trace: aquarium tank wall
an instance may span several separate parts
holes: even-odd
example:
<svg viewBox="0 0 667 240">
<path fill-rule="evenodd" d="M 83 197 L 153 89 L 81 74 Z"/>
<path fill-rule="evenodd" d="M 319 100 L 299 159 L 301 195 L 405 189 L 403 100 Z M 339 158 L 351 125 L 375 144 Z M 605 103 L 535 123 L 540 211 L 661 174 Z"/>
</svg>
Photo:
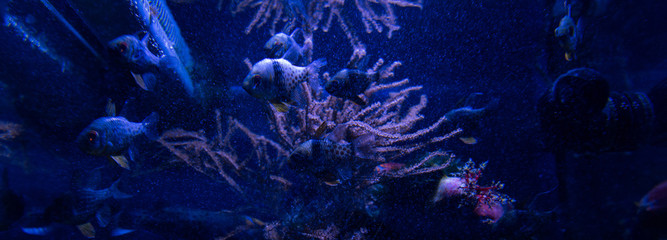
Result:
<svg viewBox="0 0 667 240">
<path fill-rule="evenodd" d="M 639 0 L 440 1 L 425 0 L 1 0 L 0 99 L 0 239 L 417 239 L 667 239 L 667 30 L 667 2 Z"/>
</svg>

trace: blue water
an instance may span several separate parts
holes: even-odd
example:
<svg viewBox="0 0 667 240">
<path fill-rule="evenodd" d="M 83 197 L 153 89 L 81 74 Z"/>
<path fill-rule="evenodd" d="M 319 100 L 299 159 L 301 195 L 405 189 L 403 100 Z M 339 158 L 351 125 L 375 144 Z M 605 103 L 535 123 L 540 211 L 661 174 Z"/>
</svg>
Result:
<svg viewBox="0 0 667 240">
<path fill-rule="evenodd" d="M 3 201 L 10 191 L 21 200 L 2 203 L 0 239 L 87 239 L 77 225 L 92 223 L 97 239 L 393 239 L 659 239 L 667 236 L 666 213 L 657 211 L 655 220 L 639 213 L 638 203 L 653 187 L 667 179 L 662 114 L 665 95 L 658 86 L 667 78 L 666 3 L 651 1 L 570 1 L 580 36 L 573 60 L 565 60 L 565 50 L 553 32 L 567 12 L 562 1 L 422 1 L 420 7 L 391 6 L 399 27 L 389 39 L 386 31 L 367 33 L 354 1 L 344 1 L 340 14 L 355 37 L 366 46 L 369 68 L 381 57 L 387 66 L 396 60 L 402 62 L 385 84 L 408 78 L 410 83 L 397 89 L 418 85 L 424 88 L 409 95 L 400 114 L 420 102 L 420 94 L 428 97 L 428 104 L 420 113 L 424 117 L 405 133 L 427 128 L 451 110 L 463 107 L 467 96 L 481 92 L 465 106 L 481 109 L 497 100 L 497 107 L 478 118 L 460 124 L 444 123 L 437 131 L 410 141 L 425 148 L 389 161 L 412 166 L 429 154 L 440 150 L 456 155 L 451 167 L 429 173 L 387 178 L 372 186 L 362 184 L 383 161 L 373 159 L 358 165 L 350 180 L 331 187 L 306 170 L 287 165 L 289 153 L 306 140 L 323 138 L 312 133 L 288 146 L 272 126 L 269 102 L 251 96 L 240 86 L 249 71 L 244 59 L 253 64 L 267 57 L 263 45 L 272 35 L 271 16 L 266 24 L 246 32 L 259 7 L 251 4 L 236 12 L 242 1 L 165 1 L 173 18 L 164 28 L 169 39 L 177 23 L 182 39 L 158 43 L 160 37 L 151 37 L 148 46 L 156 56 L 176 55 L 180 58 L 176 73 L 158 75 L 157 88 L 149 92 L 138 87 L 127 67 L 113 58 L 107 44 L 116 37 L 154 30 L 142 22 L 138 8 L 129 1 L 61 1 L 11 0 L 0 3 L 3 12 L 0 90 L 0 167 L 5 172 L 2 183 Z M 600 129 L 602 136 L 580 137 L 577 128 L 550 129 L 541 117 L 541 101 L 562 73 L 584 67 L 597 70 L 613 92 L 647 94 L 651 106 L 627 113 L 630 119 L 650 111 L 651 121 L 615 128 L 607 123 L 611 117 L 609 104 L 586 129 Z M 155 111 L 160 117 L 156 128 L 161 135 L 179 128 L 208 140 L 199 142 L 213 150 L 236 155 L 239 165 L 222 161 L 224 175 L 215 169 L 210 157 L 187 150 L 188 163 L 155 139 L 140 135 L 132 143 L 133 158 L 128 171 L 106 156 L 92 156 L 81 150 L 75 139 L 94 120 L 105 116 L 105 107 L 110 99 L 116 105 L 118 114 L 136 123 Z M 304 23 L 298 4 L 310 15 L 317 0 L 278 0 L 284 7 L 283 18 L 296 20 L 296 27 L 312 30 L 312 60 L 324 58 L 328 63 L 318 72 L 332 75 L 346 66 L 354 50 L 335 16 L 328 31 L 322 31 L 330 8 L 326 8 L 318 29 Z M 483 187 L 500 181 L 505 187 L 492 191 L 507 198 L 501 218 L 493 222 L 475 212 L 475 193 L 469 198 L 458 196 L 432 202 L 442 176 L 454 177 L 468 159 L 487 164 L 478 182 Z M 256 160 L 257 148 L 239 131 L 224 144 L 217 142 L 227 131 L 227 119 L 233 119 L 251 131 L 281 145 L 288 154 L 269 153 L 266 159 Z M 58 200 L 79 195 L 82 189 L 105 189 L 115 182 L 131 198 L 110 198 L 92 207 L 85 200 L 60 205 Z M 617 129 L 640 134 L 636 142 L 616 148 L 606 146 Z M 428 140 L 460 128 L 475 137 L 477 144 L 467 144 L 457 136 L 426 146 Z M 372 104 L 390 98 L 396 89 L 382 90 L 369 99 Z M 91 207 L 91 214 L 60 214 L 73 208 Z M 39 226 L 48 231 L 40 236 L 25 233 L 26 227 Z M 386 8 L 371 1 L 367 1 L 377 14 L 387 14 Z M 298 105 L 283 116 L 298 122 Z M 10 217 L 5 211 L 24 205 L 22 214 Z M 158 18 L 165 8 L 148 8 L 149 15 Z M 183 75 L 192 80 L 194 92 L 189 94 Z M 176 45 L 174 52 L 164 51 L 164 43 Z M 327 170 L 343 171 L 339 164 L 329 164 Z M 280 20 L 274 32 L 280 32 L 287 23 Z M 9 137 L 3 126 L 19 132 Z M 583 152 L 573 146 L 596 146 Z M 126 229 L 132 232 L 118 236 L 115 232 Z M 572 115 L 577 119 L 588 119 L 588 115 Z M 45 213 L 58 209 L 57 217 Z M 443 162 L 428 162 L 426 168 Z"/>
</svg>

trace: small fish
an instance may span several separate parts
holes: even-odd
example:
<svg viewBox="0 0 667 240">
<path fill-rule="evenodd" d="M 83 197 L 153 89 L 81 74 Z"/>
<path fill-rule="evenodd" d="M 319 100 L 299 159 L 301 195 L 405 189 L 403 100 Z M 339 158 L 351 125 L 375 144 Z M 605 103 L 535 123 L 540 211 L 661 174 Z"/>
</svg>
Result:
<svg viewBox="0 0 667 240">
<path fill-rule="evenodd" d="M 343 179 L 341 172 L 347 169 L 352 165 L 358 165 L 356 160 L 370 158 L 373 153 L 373 149 L 374 139 L 373 135 L 368 134 L 357 138 L 351 143 L 341 143 L 334 141 L 330 138 L 320 139 L 311 139 L 299 145 L 289 156 L 288 161 L 291 168 L 311 174 L 330 186 L 335 186 L 341 183 Z"/>
<path fill-rule="evenodd" d="M 639 204 L 639 210 L 646 212 L 662 212 L 667 217 L 667 181 L 664 181 L 649 191 L 641 200 Z"/>
<path fill-rule="evenodd" d="M 387 162 L 389 163 L 383 163 L 375 167 L 374 172 L 379 175 L 385 174 L 387 173 L 396 171 L 404 167 L 406 165 L 402 163 L 391 162 Z"/>
<path fill-rule="evenodd" d="M 667 236 L 667 185 L 667 181 L 663 181 L 648 192 L 641 200 L 638 205 L 637 217 L 638 221 L 638 228 L 643 230 L 641 231 L 649 236 Z"/>
<path fill-rule="evenodd" d="M 111 199 L 125 199 L 133 196 L 121 192 L 117 186 L 119 181 L 116 181 L 108 188 L 97 190 L 86 188 L 79 189 L 75 191 L 69 192 L 57 198 L 45 209 L 43 213 L 34 213 L 30 215 L 21 224 L 22 231 L 30 235 L 46 236 L 52 233 L 63 224 L 71 226 L 75 226 L 82 235 L 87 238 L 96 238 L 96 231 L 95 227 L 91 222 L 97 218 L 100 227 L 106 227 L 111 219 L 111 210 L 107 201 Z M 101 217 L 106 215 L 106 220 Z M 109 212 L 104 215 L 103 212 Z"/>
<path fill-rule="evenodd" d="M 146 136 L 150 139 L 157 139 L 157 134 L 155 128 L 158 118 L 157 113 L 152 113 L 140 123 L 130 122 L 126 118 L 119 116 L 112 116 L 116 113 L 108 112 L 109 117 L 104 117 L 96 119 L 79 134 L 76 141 L 82 151 L 95 156 L 106 156 L 110 157 L 122 167 L 129 170 L 128 160 L 123 156 L 128 150 L 136 138 L 142 135 Z M 107 110 L 114 109 L 107 104 Z M 130 152 L 130 158 L 132 158 L 132 152 Z"/>
<path fill-rule="evenodd" d="M 119 57 L 123 63 L 127 64 L 133 77 L 138 85 L 143 89 L 148 91 L 152 91 L 156 85 L 157 79 L 156 75 L 160 73 L 162 69 L 170 69 L 177 64 L 177 60 L 172 57 L 158 57 L 149 50 L 148 45 L 149 34 L 145 33 L 141 41 L 137 35 L 123 35 L 113 40 L 108 43 L 112 55 Z"/>
<path fill-rule="evenodd" d="M 463 132 L 459 138 L 463 143 L 471 145 L 475 144 L 479 141 L 473 136 L 479 129 L 480 121 L 498 108 L 498 100 L 494 99 L 485 107 L 476 109 L 470 106 L 464 106 L 450 111 L 445 114 L 445 116 L 454 126 L 462 128 Z M 482 94 L 474 93 L 467 97 L 459 101 L 459 103 L 464 103 L 465 105 L 469 105 L 470 99 Z"/>
<path fill-rule="evenodd" d="M 305 67 L 301 67 L 295 66 L 285 59 L 265 59 L 253 65 L 251 71 L 245 78 L 242 86 L 248 93 L 256 98 L 269 101 L 279 112 L 288 112 L 288 105 L 298 104 L 303 98 L 304 94 L 299 84 L 307 81 L 315 90 L 319 85 L 317 77 L 319 69 L 326 64 L 326 60 L 322 59 L 317 60 Z"/>
<path fill-rule="evenodd" d="M 565 58 L 567 61 L 571 61 L 575 59 L 575 51 L 577 50 L 577 46 L 580 39 L 580 34 L 581 28 L 580 21 L 575 22 L 571 15 L 571 7 L 568 7 L 568 15 L 564 16 L 560 21 L 558 27 L 554 30 L 556 38 L 558 39 L 559 43 L 565 51 Z"/>
<path fill-rule="evenodd" d="M 363 99 L 358 96 L 367 90 L 371 83 L 379 81 L 379 73 L 375 72 L 370 73 L 358 70 L 359 69 L 342 69 L 335 74 L 330 80 L 325 83 L 325 90 L 330 94 L 337 97 L 350 100 L 359 105 L 365 105 L 366 103 Z"/>
<path fill-rule="evenodd" d="M 276 59 L 281 58 L 286 60 L 295 65 L 303 64 L 305 60 L 304 55 L 305 46 L 299 46 L 295 40 L 296 33 L 301 31 L 300 29 L 296 29 L 289 35 L 281 32 L 271 37 L 264 45 L 264 49 L 268 57 Z"/>
</svg>

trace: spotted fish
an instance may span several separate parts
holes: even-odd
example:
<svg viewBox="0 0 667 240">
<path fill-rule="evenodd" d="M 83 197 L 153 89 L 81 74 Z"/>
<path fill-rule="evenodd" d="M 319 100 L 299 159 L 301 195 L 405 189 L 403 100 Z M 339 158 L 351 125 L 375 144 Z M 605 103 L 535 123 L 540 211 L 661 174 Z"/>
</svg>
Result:
<svg viewBox="0 0 667 240">
<path fill-rule="evenodd" d="M 288 159 L 290 167 L 298 171 L 310 174 L 321 180 L 326 184 L 331 186 L 335 186 L 341 183 L 344 178 L 342 172 L 348 171 L 355 166 L 361 165 L 358 160 L 371 158 L 374 140 L 373 135 L 368 134 L 357 138 L 352 143 L 336 142 L 329 138 L 321 139 L 311 139 L 299 145 L 290 155 Z"/>
<path fill-rule="evenodd" d="M 250 72 L 244 79 L 242 86 L 249 94 L 259 99 L 268 101 L 280 112 L 288 112 L 288 105 L 292 105 L 299 104 L 302 98 L 304 93 L 299 86 L 302 82 L 307 82 L 315 89 L 319 88 L 318 77 L 318 72 L 320 68 L 326 64 L 326 60 L 322 59 L 317 60 L 305 67 L 301 67 L 295 66 L 285 59 L 266 59 L 254 64 Z"/>
</svg>

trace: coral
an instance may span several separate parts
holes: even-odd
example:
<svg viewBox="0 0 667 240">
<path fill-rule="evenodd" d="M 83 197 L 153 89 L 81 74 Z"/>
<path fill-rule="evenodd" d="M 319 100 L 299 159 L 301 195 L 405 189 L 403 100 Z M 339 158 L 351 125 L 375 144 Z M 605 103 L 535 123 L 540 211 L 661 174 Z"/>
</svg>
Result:
<svg viewBox="0 0 667 240">
<path fill-rule="evenodd" d="M 179 129 L 174 129 L 164 132 L 157 141 L 175 155 L 177 159 L 185 163 L 200 172 L 207 174 L 215 173 L 223 177 L 226 182 L 237 191 L 243 192 L 240 186 L 230 172 L 237 173 L 250 163 L 261 166 L 265 169 L 283 163 L 276 163 L 277 160 L 288 155 L 288 151 L 279 144 L 260 135 L 253 133 L 242 124 L 231 118 L 227 118 L 227 123 L 226 128 L 223 132 L 222 125 L 222 117 L 220 111 L 216 111 L 216 124 L 217 134 L 214 141 L 210 141 L 203 130 L 196 132 Z M 242 155 L 235 150 L 238 136 L 248 141 L 251 145 L 252 153 Z M 271 179 L 277 179 L 276 181 L 282 182 L 286 184 L 286 180 L 277 176 L 271 175 Z M 241 174 L 235 174 L 240 178 Z"/>
<path fill-rule="evenodd" d="M 340 215 L 355 209 L 364 212 L 374 212 L 379 200 L 376 196 L 382 187 L 380 183 L 386 180 L 437 172 L 449 167 L 453 161 L 455 155 L 442 151 L 429 152 L 419 159 L 416 154 L 459 134 L 463 130 L 444 131 L 448 119 L 443 116 L 421 129 L 415 128 L 426 119 L 421 113 L 426 107 L 428 102 L 426 94 L 412 100 L 412 95 L 421 90 L 422 86 L 409 86 L 409 79 L 392 81 L 394 70 L 402 64 L 397 62 L 386 64 L 380 58 L 375 65 L 366 71 L 379 73 L 382 84 L 374 83 L 359 96 L 372 103 L 362 107 L 350 101 L 324 94 L 321 89 L 312 88 L 306 83 L 301 84 L 305 105 L 291 108 L 285 113 L 277 111 L 267 101 L 263 105 L 272 134 L 264 136 L 253 132 L 235 119 L 227 117 L 225 122 L 220 112 L 216 111 L 216 134 L 208 135 L 203 131 L 189 131 L 178 129 L 166 131 L 158 141 L 173 154 L 178 162 L 182 162 L 198 171 L 213 177 L 220 177 L 231 187 L 247 199 L 252 199 L 251 206 L 262 206 L 273 208 L 264 210 L 282 221 L 274 222 L 264 227 L 265 237 L 270 240 L 304 236 L 318 239 L 361 238 L 367 233 L 368 229 L 349 229 L 336 220 Z M 321 136 L 322 132 L 343 135 L 342 141 L 350 142 L 361 136 L 373 136 L 374 153 L 363 166 L 372 166 L 385 163 L 394 167 L 386 171 L 372 171 L 372 167 L 353 173 L 349 186 L 342 186 L 335 191 L 322 189 L 319 184 L 303 184 L 303 176 L 288 175 L 284 168 L 288 153 L 304 142 Z M 319 191 L 315 199 L 300 199 L 304 196 L 295 195 L 292 191 Z M 244 146 L 244 151 L 239 151 L 238 146 Z M 378 215 L 369 213 L 372 218 Z"/>
<path fill-rule="evenodd" d="M 440 129 L 448 120 L 443 116 L 427 128 L 411 132 L 416 124 L 425 118 L 420 113 L 426 106 L 428 101 L 426 95 L 421 95 L 419 103 L 406 108 L 406 102 L 411 94 L 422 89 L 422 86 L 408 86 L 409 79 L 392 82 L 384 80 L 394 76 L 393 70 L 402 64 L 396 61 L 386 68 L 381 68 L 385 61 L 380 59 L 369 72 L 380 71 L 381 82 L 388 82 L 383 84 L 374 84 L 360 96 L 366 99 L 373 99 L 375 94 L 383 90 L 398 89 L 389 93 L 387 99 L 365 106 L 360 106 L 352 102 L 329 95 L 325 97 L 316 89 L 311 88 L 305 82 L 301 86 L 306 94 L 306 108 L 294 108 L 288 113 L 282 113 L 267 105 L 269 109 L 269 120 L 272 130 L 278 134 L 279 142 L 288 149 L 292 149 L 297 145 L 314 137 L 318 128 L 323 124 L 330 130 L 337 126 L 345 126 L 346 139 L 354 139 L 365 134 L 374 134 L 378 162 L 393 161 L 433 144 L 440 143 L 460 133 L 461 129 L 442 134 Z M 323 78 L 329 78 L 326 73 Z"/>
<path fill-rule="evenodd" d="M 436 195 L 433 201 L 436 202 L 446 197 L 462 196 L 463 198 L 459 206 L 466 205 L 475 205 L 474 211 L 477 215 L 488 218 L 485 222 L 494 223 L 503 216 L 506 207 L 510 207 L 514 200 L 508 196 L 499 192 L 505 185 L 494 181 L 490 186 L 482 186 L 477 182 L 482 175 L 482 171 L 486 168 L 486 161 L 478 166 L 470 159 L 459 171 L 449 176 L 445 175 L 440 182 Z"/>
<path fill-rule="evenodd" d="M 246 28 L 245 33 L 249 33 L 254 29 L 260 28 L 271 21 L 270 33 L 275 35 L 277 23 L 288 22 L 288 26 L 295 27 L 300 27 L 307 32 L 313 32 L 321 28 L 323 32 L 329 32 L 334 18 L 348 39 L 354 51 L 353 56 L 362 56 L 366 54 L 364 45 L 349 26 L 349 20 L 343 14 L 346 0 L 316 0 L 306 1 L 284 0 L 243 0 L 237 4 L 232 13 L 237 14 L 248 9 L 257 9 L 253 18 Z M 359 14 L 366 33 L 379 32 L 386 32 L 388 38 L 392 37 L 393 32 L 400 29 L 393 7 L 411 7 L 422 8 L 422 1 L 394 0 L 354 0 L 354 5 Z"/>
<path fill-rule="evenodd" d="M 19 136 L 22 130 L 21 125 L 15 123 L 0 121 L 0 157 L 8 158 L 13 154 L 10 148 L 4 144 L 2 144 L 3 141 L 6 142 L 10 141 Z"/>
</svg>

